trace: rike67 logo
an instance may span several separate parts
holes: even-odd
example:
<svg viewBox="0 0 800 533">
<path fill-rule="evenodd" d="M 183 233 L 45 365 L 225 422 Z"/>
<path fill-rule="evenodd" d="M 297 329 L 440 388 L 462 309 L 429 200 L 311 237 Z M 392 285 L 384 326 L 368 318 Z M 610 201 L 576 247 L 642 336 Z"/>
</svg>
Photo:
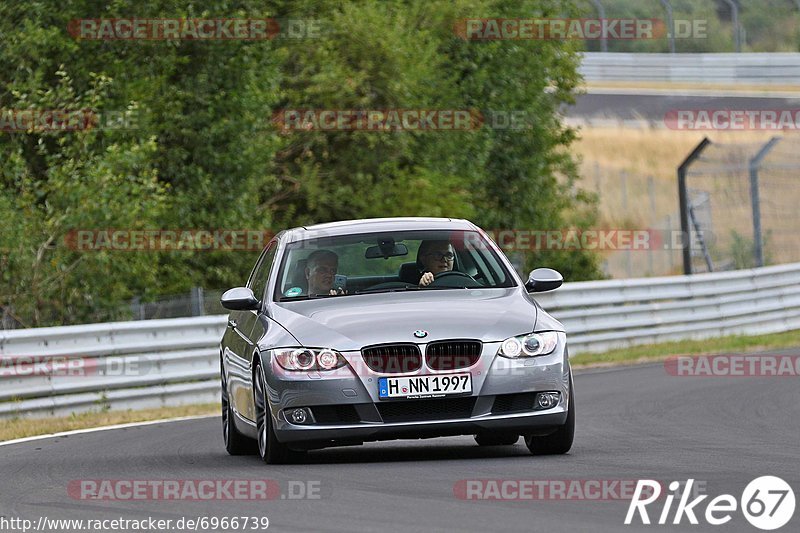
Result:
<svg viewBox="0 0 800 533">
<path fill-rule="evenodd" d="M 723 525 L 733 520 L 733 514 L 739 508 L 747 521 L 753 526 L 762 530 L 775 530 L 787 524 L 793 516 L 796 502 L 794 493 L 790 485 L 782 479 L 774 476 L 762 476 L 751 481 L 745 488 L 739 501 L 733 495 L 727 494 L 720 495 L 707 502 L 704 513 L 701 513 L 701 504 L 709 495 L 700 495 L 690 501 L 694 479 L 690 479 L 685 483 L 686 488 L 678 493 L 682 484 L 677 481 L 671 482 L 660 513 L 656 523 L 660 525 L 667 524 L 671 515 L 673 501 L 678 494 L 679 498 L 671 523 L 678 526 L 684 518 L 691 524 L 698 525 L 698 515 L 711 525 Z M 638 480 L 624 523 L 631 526 L 637 513 L 642 524 L 652 524 L 647 507 L 657 501 L 661 496 L 661 484 L 653 480 Z"/>
</svg>

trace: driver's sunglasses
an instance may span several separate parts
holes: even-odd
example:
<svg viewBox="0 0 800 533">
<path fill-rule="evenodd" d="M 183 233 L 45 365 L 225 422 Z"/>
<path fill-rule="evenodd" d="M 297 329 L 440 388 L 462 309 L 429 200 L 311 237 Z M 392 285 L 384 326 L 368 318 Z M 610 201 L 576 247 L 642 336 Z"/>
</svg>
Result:
<svg viewBox="0 0 800 533">
<path fill-rule="evenodd" d="M 442 252 L 430 252 L 424 255 L 429 257 L 433 257 L 438 260 L 444 259 L 448 261 L 453 261 L 455 256 L 454 253 L 450 252 L 440 253 Z"/>
</svg>

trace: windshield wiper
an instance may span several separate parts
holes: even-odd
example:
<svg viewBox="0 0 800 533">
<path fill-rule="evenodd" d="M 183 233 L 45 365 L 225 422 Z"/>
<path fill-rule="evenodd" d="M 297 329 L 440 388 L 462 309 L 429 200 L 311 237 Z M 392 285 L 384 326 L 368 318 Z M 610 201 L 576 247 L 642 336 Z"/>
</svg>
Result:
<svg viewBox="0 0 800 533">
<path fill-rule="evenodd" d="M 414 285 L 410 285 L 406 287 L 367 289 L 356 291 L 352 294 L 381 293 L 398 292 L 411 291 L 434 290 L 461 289 L 466 287 L 433 286 L 422 287 Z"/>
<path fill-rule="evenodd" d="M 313 295 L 305 295 L 290 297 L 284 296 L 279 299 L 280 302 L 289 301 L 295 301 L 308 300 L 322 298 L 329 298 L 339 296 L 344 296 L 347 294 L 317 294 Z"/>
<path fill-rule="evenodd" d="M 416 286 L 408 286 L 406 287 L 385 288 L 371 289 L 365 289 L 356 291 L 352 294 L 384 293 L 393 292 L 401 292 L 411 290 L 419 290 L 420 288 Z"/>
</svg>

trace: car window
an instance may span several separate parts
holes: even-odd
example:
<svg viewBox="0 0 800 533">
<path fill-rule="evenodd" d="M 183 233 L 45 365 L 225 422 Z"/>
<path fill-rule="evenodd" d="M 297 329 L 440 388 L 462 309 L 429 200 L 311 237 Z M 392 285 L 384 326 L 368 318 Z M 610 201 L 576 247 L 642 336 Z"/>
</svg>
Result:
<svg viewBox="0 0 800 533">
<path fill-rule="evenodd" d="M 275 257 L 278 244 L 274 241 L 269 244 L 267 249 L 260 259 L 253 271 L 247 286 L 252 290 L 254 294 L 259 300 L 263 300 L 269 277 L 269 272 Z"/>
</svg>

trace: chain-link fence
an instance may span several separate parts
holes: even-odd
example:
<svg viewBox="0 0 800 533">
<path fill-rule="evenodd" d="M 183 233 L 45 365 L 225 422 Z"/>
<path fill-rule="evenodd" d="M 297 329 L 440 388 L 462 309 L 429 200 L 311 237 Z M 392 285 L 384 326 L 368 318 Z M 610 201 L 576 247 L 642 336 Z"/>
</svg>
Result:
<svg viewBox="0 0 800 533">
<path fill-rule="evenodd" d="M 621 231 L 646 232 L 648 236 L 647 246 L 607 247 L 596 250 L 602 256 L 602 267 L 605 275 L 612 278 L 623 279 L 642 277 L 675 275 L 682 272 L 680 248 L 672 244 L 672 236 L 680 232 L 680 219 L 676 201 L 677 191 L 673 180 L 652 175 L 638 174 L 630 171 L 605 167 L 597 163 L 590 163 L 585 167 L 583 187 L 597 194 L 600 199 L 597 229 L 608 232 Z"/>
<path fill-rule="evenodd" d="M 684 253 L 684 271 L 688 273 L 740 269 L 766 265 L 800 261 L 800 166 L 800 138 L 780 136 L 758 144 L 721 144 L 705 140 L 686 161 L 682 178 L 679 169 L 679 183 L 682 190 L 681 211 L 682 229 L 692 235 L 690 245 Z"/>
<path fill-rule="evenodd" d="M 87 317 L 85 323 L 117 321 L 142 320 L 172 318 L 225 314 L 229 312 L 223 308 L 220 302 L 220 298 L 224 290 L 205 290 L 200 287 L 193 287 L 188 293 L 164 296 L 145 301 L 139 297 L 133 298 L 130 302 L 111 309 L 105 309 L 94 316 Z M 12 309 L 5 307 L 0 307 L 0 330 L 19 329 L 29 327 L 15 316 Z"/>
<path fill-rule="evenodd" d="M 193 287 L 188 294 L 161 297 L 153 301 L 143 302 L 138 298 L 134 298 L 129 305 L 132 320 L 140 320 L 224 314 L 228 312 L 221 305 L 220 300 L 223 290 L 205 290 L 200 287 Z"/>
</svg>

